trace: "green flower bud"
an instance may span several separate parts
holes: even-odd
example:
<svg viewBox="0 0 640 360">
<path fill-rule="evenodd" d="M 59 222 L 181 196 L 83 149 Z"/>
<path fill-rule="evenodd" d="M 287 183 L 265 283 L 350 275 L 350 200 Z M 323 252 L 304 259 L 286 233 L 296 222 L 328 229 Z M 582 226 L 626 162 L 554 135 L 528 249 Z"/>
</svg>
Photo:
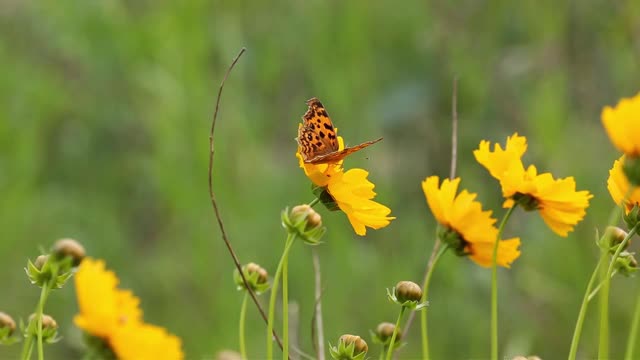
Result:
<svg viewBox="0 0 640 360">
<path fill-rule="evenodd" d="M 608 226 L 605 231 L 605 245 L 613 255 L 617 249 L 617 246 L 621 244 L 624 240 L 628 234 L 625 231 L 618 227 L 612 226 Z M 629 246 L 629 240 L 623 249 L 624 250 Z"/>
<path fill-rule="evenodd" d="M 46 264 L 49 259 L 49 255 L 39 255 L 36 259 L 34 263 L 35 267 L 39 270 L 42 270 L 44 265 Z"/>
<path fill-rule="evenodd" d="M 395 294 L 398 301 L 403 303 L 407 301 L 420 301 L 422 297 L 422 291 L 419 285 L 413 282 L 409 281 L 401 281 L 396 284 L 395 290 Z"/>
<path fill-rule="evenodd" d="M 619 255 L 614 266 L 615 270 L 616 270 L 621 274 L 628 277 L 633 276 L 638 269 L 638 263 L 634 256 L 634 254 L 626 251 L 622 251 Z"/>
<path fill-rule="evenodd" d="M 241 354 L 235 351 L 231 350 L 223 350 L 218 352 L 215 356 L 215 360 L 243 360 Z"/>
<path fill-rule="evenodd" d="M 381 344 L 388 348 L 391 341 L 392 336 L 395 329 L 395 324 L 388 322 L 382 322 L 377 326 L 376 331 L 371 333 L 374 343 Z M 402 334 L 401 329 L 398 329 L 394 343 L 394 349 L 398 349 Z"/>
<path fill-rule="evenodd" d="M 47 343 L 52 343 L 56 342 L 60 339 L 57 335 L 58 325 L 56 321 L 50 316 L 42 313 L 42 336 L 43 340 Z M 28 335 L 37 336 L 37 319 L 36 314 L 31 314 L 28 319 L 29 323 L 28 329 L 29 329 Z"/>
<path fill-rule="evenodd" d="M 13 338 L 12 336 L 16 328 L 16 324 L 12 317 L 7 314 L 3 312 L 0 312 L 0 344 L 9 345 L 17 341 L 17 338 Z"/>
<path fill-rule="evenodd" d="M 415 283 L 408 281 L 400 281 L 390 292 L 387 288 L 387 295 L 390 300 L 402 306 L 415 310 L 419 310 L 429 305 L 428 302 L 420 303 L 423 294 L 421 288 Z"/>
<path fill-rule="evenodd" d="M 73 239 L 65 238 L 57 241 L 54 245 L 52 251 L 56 258 L 61 259 L 68 257 L 72 259 L 72 266 L 78 266 L 86 254 L 84 247 L 80 243 Z"/>
<path fill-rule="evenodd" d="M 360 360 L 364 359 L 368 350 L 368 346 L 366 342 L 360 337 L 355 335 L 345 334 L 340 337 L 339 340 L 338 346 L 336 347 L 330 345 L 330 352 L 333 359 L 340 360 Z"/>
<path fill-rule="evenodd" d="M 268 282 L 268 274 L 266 270 L 257 264 L 252 262 L 247 264 L 242 267 L 245 278 L 247 282 L 254 292 L 259 295 L 267 290 L 271 286 Z M 237 286 L 238 290 L 245 290 L 245 285 L 239 273 L 236 268 L 234 271 L 234 280 Z"/>
<path fill-rule="evenodd" d="M 322 220 L 320 215 L 308 205 L 305 204 L 294 207 L 290 212 L 286 209 L 282 213 L 282 221 L 283 225 L 290 233 L 294 233 L 304 241 L 312 245 L 316 245 L 320 243 L 320 239 L 325 234 L 326 229 L 322 224 Z"/>
</svg>

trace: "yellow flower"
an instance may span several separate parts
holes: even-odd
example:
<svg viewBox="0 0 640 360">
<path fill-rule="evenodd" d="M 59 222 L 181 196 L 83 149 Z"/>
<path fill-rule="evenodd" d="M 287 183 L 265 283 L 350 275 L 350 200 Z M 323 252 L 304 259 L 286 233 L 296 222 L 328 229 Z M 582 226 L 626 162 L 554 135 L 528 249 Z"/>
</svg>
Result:
<svg viewBox="0 0 640 360">
<path fill-rule="evenodd" d="M 105 269 L 105 261 L 85 258 L 82 262 L 75 276 L 76 291 L 80 314 L 75 316 L 74 321 L 76 325 L 90 334 L 98 337 L 107 338 L 119 328 L 128 323 L 141 321 L 142 311 L 138 308 L 140 301 L 129 291 L 117 289 L 118 280 L 114 272 Z"/>
<path fill-rule="evenodd" d="M 75 276 L 76 292 L 80 313 L 74 317 L 74 323 L 89 334 L 103 339 L 110 347 L 118 359 L 183 359 L 180 340 L 159 327 L 143 323 L 142 318 L 142 312 L 139 307 L 140 300 L 130 291 L 118 289 L 118 279 L 113 271 L 106 270 L 104 261 L 84 257 Z"/>
<path fill-rule="evenodd" d="M 615 108 L 608 106 L 604 107 L 601 116 L 603 125 L 611 141 L 617 149 L 630 157 L 636 157 L 640 156 L 640 93 L 633 97 L 621 99 Z"/>
<path fill-rule="evenodd" d="M 463 190 L 456 196 L 460 178 L 452 180 L 444 179 L 441 186 L 438 176 L 430 176 L 421 183 L 428 205 L 437 221 L 449 233 L 442 236 L 448 239 L 442 239 L 459 254 L 469 255 L 472 260 L 481 266 L 490 267 L 492 263 L 493 250 L 498 233 L 498 229 L 494 225 L 497 220 L 491 217 L 492 211 L 482 211 L 481 203 L 474 201 L 476 194 Z M 506 240 L 501 240 L 498 245 L 497 264 L 508 268 L 513 261 L 519 257 L 520 253 L 518 249 L 520 242 L 519 237 Z M 451 239 L 459 242 L 454 244 Z"/>
<path fill-rule="evenodd" d="M 296 156 L 299 160 L 299 164 L 309 179 L 318 187 L 325 188 L 328 193 L 335 201 L 338 206 L 347 216 L 356 234 L 363 236 L 366 235 L 366 228 L 379 229 L 387 226 L 396 217 L 390 217 L 391 210 L 387 207 L 372 200 L 376 194 L 373 190 L 375 185 L 367 179 L 368 172 L 362 169 L 355 168 L 344 172 L 342 165 L 343 161 L 326 164 L 305 164 L 298 148 Z M 341 136 L 337 136 L 340 150 L 344 149 L 344 142 Z"/>
<path fill-rule="evenodd" d="M 616 204 L 620 205 L 623 201 L 630 189 L 630 184 L 623 170 L 623 165 L 625 156 L 624 155 L 615 161 L 613 166 L 609 173 L 609 177 L 607 183 L 607 187 L 611 196 Z M 635 205 L 640 205 L 640 187 L 634 187 L 628 198 L 624 203 L 625 209 L 625 213 L 629 213 Z"/>
<path fill-rule="evenodd" d="M 477 161 L 489 171 L 491 175 L 500 181 L 503 195 L 506 199 L 503 205 L 507 209 L 516 203 L 520 205 L 527 211 L 538 210 L 546 224 L 558 235 L 565 237 L 584 216 L 589 203 L 589 199 L 593 197 L 588 191 L 576 191 L 576 185 L 573 177 L 555 180 L 550 173 L 538 174 L 536 167 L 532 165 L 525 169 L 521 159 L 527 147 L 526 138 L 518 136 L 517 133 L 508 138 L 505 151 L 497 143 L 491 152 L 489 142 L 482 141 L 478 149 L 473 152 Z"/>
<path fill-rule="evenodd" d="M 115 333 L 111 340 L 111 344 L 112 348 L 120 360 L 149 360 L 172 359 L 183 359 L 184 355 L 181 349 L 181 340 L 174 335 L 168 333 L 164 328 L 147 324 L 137 324 L 123 327 L 120 331 Z"/>
</svg>

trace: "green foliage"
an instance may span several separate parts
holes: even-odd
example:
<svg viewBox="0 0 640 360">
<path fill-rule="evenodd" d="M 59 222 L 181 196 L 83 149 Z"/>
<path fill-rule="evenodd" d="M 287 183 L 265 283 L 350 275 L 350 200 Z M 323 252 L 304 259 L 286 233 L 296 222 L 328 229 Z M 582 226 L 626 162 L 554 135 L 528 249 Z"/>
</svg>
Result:
<svg viewBox="0 0 640 360">
<path fill-rule="evenodd" d="M 500 271 L 501 355 L 534 354 L 551 359 L 567 353 L 581 298 L 598 254 L 590 241 L 594 227 L 602 225 L 613 204 L 604 185 L 615 154 L 598 120 L 602 106 L 639 91 L 637 24 L 640 2 L 594 0 L 579 4 L 533 1 L 516 2 L 436 1 L 373 2 L 121 1 L 10 1 L 0 4 L 0 195 L 0 260 L 3 282 L 0 309 L 16 314 L 29 314 L 38 296 L 25 282 L 24 259 L 35 256 L 34 249 L 67 235 L 83 242 L 90 256 L 105 258 L 122 279 L 122 288 L 133 288 L 143 301 L 146 320 L 163 325 L 182 338 L 189 358 L 202 358 L 225 348 L 237 348 L 237 332 L 228 328 L 237 322 L 240 297 L 228 275 L 232 268 L 209 204 L 206 180 L 209 127 L 218 85 L 232 57 L 243 45 L 249 50 L 227 82 L 216 133 L 214 186 L 228 232 L 242 262 L 255 261 L 274 272 L 283 244 L 278 215 L 281 208 L 309 201 L 314 197 L 294 155 L 297 124 L 306 107 L 303 102 L 314 95 L 322 100 L 348 144 L 384 135 L 384 141 L 345 160 L 369 170 L 380 202 L 389 205 L 397 219 L 387 228 L 369 232 L 366 239 L 354 235 L 343 213 L 320 210 L 328 230 L 319 249 L 325 283 L 323 298 L 325 333 L 330 340 L 347 331 L 364 335 L 379 322 L 394 320 L 397 308 L 388 305 L 383 288 L 399 279 L 421 280 L 434 239 L 435 223 L 429 214 L 419 184 L 429 174 L 448 175 L 451 79 L 459 76 L 459 172 L 487 206 L 498 210 L 502 200 L 494 180 L 471 157 L 481 139 L 501 140 L 516 130 L 529 138 L 532 162 L 559 177 L 575 176 L 579 187 L 595 194 L 586 218 L 567 239 L 559 239 L 530 215 L 514 216 L 505 233 L 522 237 L 522 255 L 509 271 Z M 462 258 L 444 256 L 435 272 L 430 291 L 430 350 L 433 358 L 485 358 L 488 348 L 490 273 Z M 294 247 L 289 260 L 291 300 L 300 303 L 300 348 L 312 349 L 308 332 L 314 298 L 309 248 Z M 66 286 L 49 299 L 46 310 L 60 320 L 61 342 L 46 351 L 54 359 L 80 357 L 81 334 L 71 323 L 77 307 L 72 286 Z M 636 280 L 617 279 L 611 295 L 611 326 L 611 358 L 621 357 Z M 265 328 L 256 310 L 248 307 L 247 348 L 263 352 Z M 583 357 L 595 357 L 597 318 L 588 316 L 581 347 Z M 420 355 L 418 327 L 402 339 L 408 343 L 401 353 L 408 358 Z M 16 358 L 19 346 L 0 347 L 0 358 Z"/>
</svg>

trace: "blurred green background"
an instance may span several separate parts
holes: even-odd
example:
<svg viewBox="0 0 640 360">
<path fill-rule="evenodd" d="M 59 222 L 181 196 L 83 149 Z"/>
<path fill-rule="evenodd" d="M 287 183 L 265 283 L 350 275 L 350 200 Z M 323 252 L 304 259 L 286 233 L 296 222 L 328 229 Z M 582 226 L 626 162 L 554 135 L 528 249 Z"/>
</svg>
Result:
<svg viewBox="0 0 640 360">
<path fill-rule="evenodd" d="M 515 131 L 528 137 L 530 146 L 524 160 L 559 177 L 575 176 L 579 189 L 589 189 L 595 196 L 585 219 L 567 239 L 558 238 L 535 214 L 515 213 L 506 235 L 522 237 L 522 255 L 509 270 L 500 270 L 500 355 L 536 354 L 547 360 L 566 356 L 584 288 L 597 258 L 593 229 L 602 228 L 613 205 L 605 188 L 608 171 L 617 155 L 606 137 L 598 117 L 603 106 L 640 91 L 640 3 L 636 1 L 426 1 L 380 2 L 314 1 L 294 2 L 222 1 L 1 1 L 0 5 L 0 263 L 2 267 L 0 310 L 25 319 L 35 307 L 39 290 L 29 284 L 22 267 L 60 237 L 74 237 L 83 243 L 91 256 L 104 259 L 121 278 L 121 285 L 141 296 L 146 320 L 164 326 L 182 338 L 188 359 L 212 358 L 219 349 L 237 349 L 237 322 L 241 298 L 232 281 L 232 265 L 213 216 L 207 189 L 208 132 L 218 86 L 229 63 L 242 46 L 249 49 L 227 81 L 218 124 L 214 181 L 224 220 L 241 262 L 257 261 L 273 274 L 285 241 L 279 218 L 281 209 L 312 200 L 310 185 L 294 158 L 296 128 L 310 96 L 321 98 L 348 145 L 383 136 L 385 141 L 349 157 L 344 166 L 366 168 L 376 186 L 378 201 L 391 207 L 397 219 L 387 228 L 356 237 L 344 215 L 319 208 L 329 232 L 319 249 L 323 272 L 325 337 L 334 343 L 342 333 L 362 334 L 371 346 L 371 357 L 378 354 L 367 333 L 381 321 L 394 321 L 398 308 L 386 300 L 385 289 L 400 280 L 420 281 L 433 243 L 434 225 L 419 184 L 428 175 L 449 175 L 452 79 L 458 75 L 460 124 L 458 172 L 466 186 L 501 217 L 499 186 L 473 158 L 472 151 L 482 139 L 502 142 Z M 432 356 L 436 359 L 486 358 L 489 353 L 490 271 L 447 253 L 433 275 L 429 309 Z M 309 331 L 313 304 L 313 276 L 310 249 L 300 242 L 292 250 L 290 299 L 299 304 L 298 345 L 312 353 Z M 77 309 L 72 283 L 51 296 L 46 310 L 60 323 L 63 341 L 46 349 L 50 359 L 80 358 L 82 352 L 81 335 L 71 321 Z M 638 288 L 637 279 L 615 278 L 611 302 L 612 359 L 621 357 Z M 252 306 L 248 313 L 250 358 L 264 355 L 264 325 Z M 578 357 L 596 357 L 597 310 L 590 308 Z M 403 358 L 420 356 L 418 326 L 412 329 Z M 20 345 L 0 348 L 0 359 L 16 358 Z"/>
</svg>

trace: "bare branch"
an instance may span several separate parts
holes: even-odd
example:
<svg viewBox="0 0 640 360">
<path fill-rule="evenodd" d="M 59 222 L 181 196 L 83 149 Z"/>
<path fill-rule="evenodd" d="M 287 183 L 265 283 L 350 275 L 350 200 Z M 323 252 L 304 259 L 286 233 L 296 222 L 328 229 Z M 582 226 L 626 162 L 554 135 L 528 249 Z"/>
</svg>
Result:
<svg viewBox="0 0 640 360">
<path fill-rule="evenodd" d="M 243 281 L 246 290 L 250 295 L 266 324 L 268 319 L 255 294 L 244 275 L 241 264 L 228 238 L 219 210 L 214 194 L 213 187 L 213 178 L 212 173 L 213 169 L 214 149 L 214 133 L 219 107 L 221 97 L 225 82 L 235 65 L 246 50 L 247 49 L 243 47 L 233 60 L 226 73 L 220 85 L 218 93 L 210 131 L 209 140 L 210 147 L 209 152 L 208 181 L 210 199 L 222 236 L 224 242 Z M 282 350 L 282 343 L 275 330 L 273 330 L 273 336 Z"/>
</svg>

